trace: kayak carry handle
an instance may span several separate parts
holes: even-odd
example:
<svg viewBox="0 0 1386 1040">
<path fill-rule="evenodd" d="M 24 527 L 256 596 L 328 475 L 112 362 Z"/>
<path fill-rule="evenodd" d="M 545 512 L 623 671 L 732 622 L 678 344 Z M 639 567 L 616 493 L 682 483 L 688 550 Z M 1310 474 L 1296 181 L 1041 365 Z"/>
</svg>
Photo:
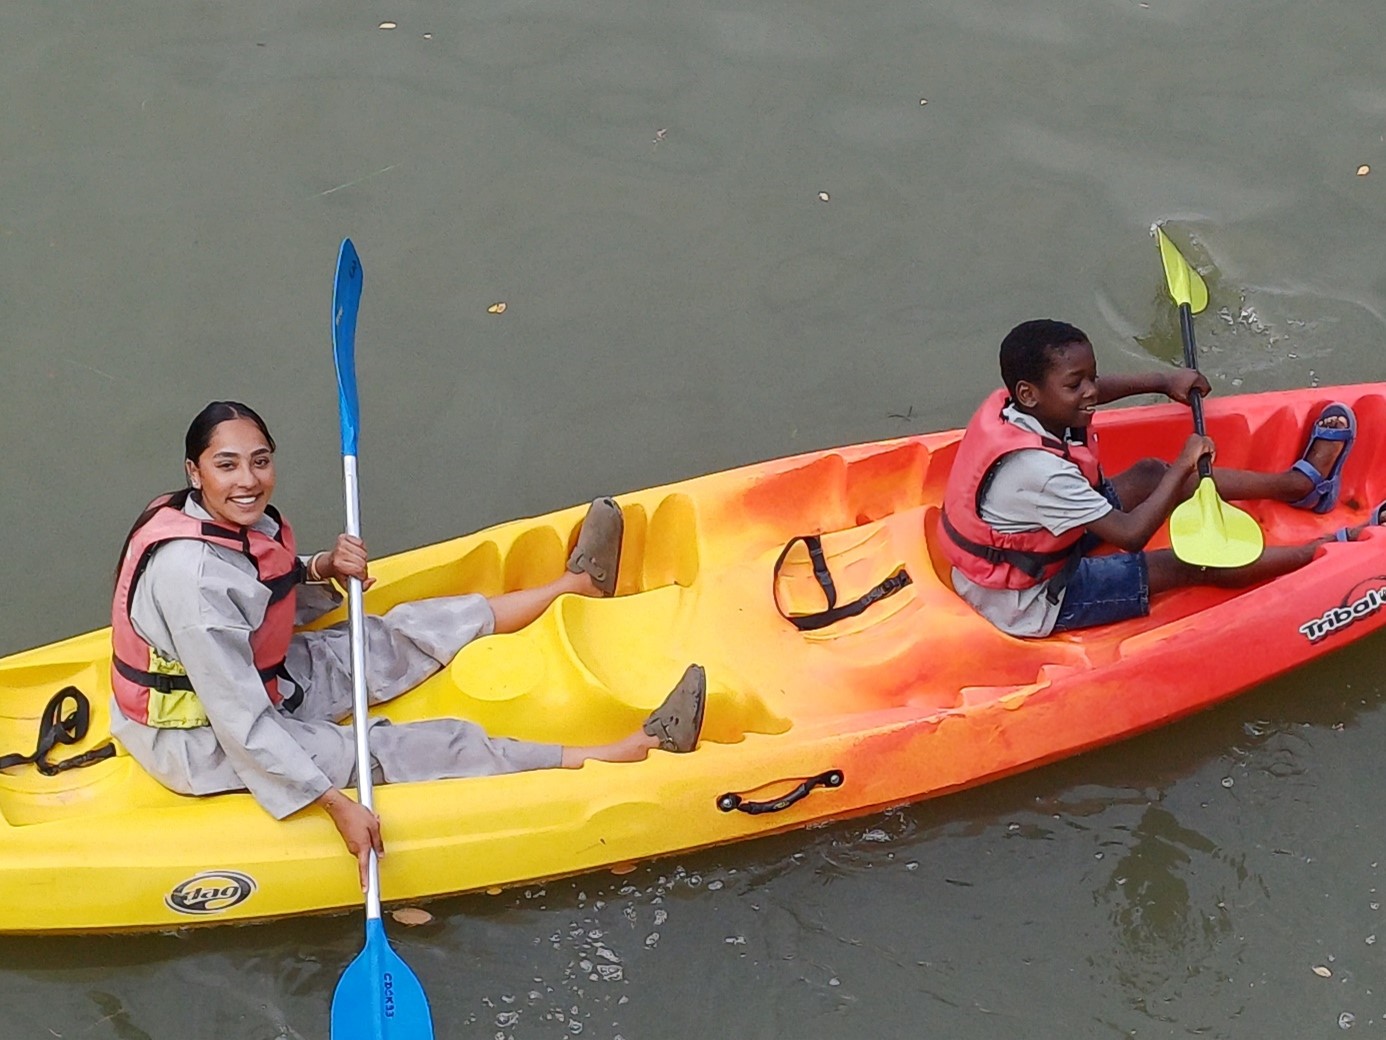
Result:
<svg viewBox="0 0 1386 1040">
<path fill-rule="evenodd" d="M 836 769 L 832 769 L 803 780 L 792 790 L 779 798 L 760 802 L 745 799 L 742 795 L 732 792 L 722 794 L 716 799 L 717 808 L 723 812 L 739 811 L 752 815 L 759 815 L 784 810 L 804 798 L 818 786 L 836 788 L 842 786 L 844 779 L 843 771 Z"/>
</svg>

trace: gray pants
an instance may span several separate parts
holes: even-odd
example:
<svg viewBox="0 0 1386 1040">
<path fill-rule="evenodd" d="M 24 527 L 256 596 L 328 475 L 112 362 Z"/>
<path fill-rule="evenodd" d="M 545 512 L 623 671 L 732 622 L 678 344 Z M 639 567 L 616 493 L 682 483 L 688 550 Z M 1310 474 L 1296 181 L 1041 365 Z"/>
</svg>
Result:
<svg viewBox="0 0 1386 1040">
<path fill-rule="evenodd" d="M 357 778 L 353 727 L 339 723 L 353 711 L 349 635 L 345 625 L 294 635 L 285 664 L 304 696 L 293 712 L 271 709 L 260 691 L 256 703 L 223 705 L 223 710 L 239 713 L 246 726 L 223 726 L 224 732 L 248 732 L 247 743 L 229 755 L 210 726 L 188 729 L 154 728 L 126 719 L 112 701 L 112 733 L 136 760 L 165 787 L 183 794 L 202 795 L 249 789 L 270 814 L 280 819 L 306 806 L 324 792 L 322 777 L 314 775 L 313 765 L 336 787 L 352 786 Z M 462 719 L 442 718 L 393 725 L 383 719 L 370 720 L 371 775 L 381 783 L 489 775 L 561 766 L 561 745 L 489 737 L 481 727 Z M 464 645 L 493 631 L 494 616 L 484 596 L 470 595 L 403 603 L 381 616 L 366 616 L 368 689 L 371 703 L 382 703 L 400 695 L 446 666 Z M 291 771 L 283 760 L 286 743 L 305 751 L 313 762 Z M 232 763 L 233 757 L 256 774 L 243 777 Z"/>
<path fill-rule="evenodd" d="M 373 777 L 377 782 L 398 782 L 498 774 L 560 766 L 562 746 L 488 736 L 480 726 L 458 718 L 442 718 L 399 724 L 376 718 L 369 722 Z M 448 664 L 464 645 L 493 630 L 494 618 L 486 599 L 478 594 L 402 603 L 383 615 L 365 617 L 368 698 L 371 704 L 384 703 L 410 690 Z M 353 728 L 336 724 L 353 712 L 349 634 L 345 622 L 328 630 L 306 633 L 292 645 L 286 662 L 290 674 L 303 683 L 304 700 L 289 717 L 302 727 L 304 739 L 298 739 L 336 786 L 350 786 L 357 779 Z"/>
</svg>

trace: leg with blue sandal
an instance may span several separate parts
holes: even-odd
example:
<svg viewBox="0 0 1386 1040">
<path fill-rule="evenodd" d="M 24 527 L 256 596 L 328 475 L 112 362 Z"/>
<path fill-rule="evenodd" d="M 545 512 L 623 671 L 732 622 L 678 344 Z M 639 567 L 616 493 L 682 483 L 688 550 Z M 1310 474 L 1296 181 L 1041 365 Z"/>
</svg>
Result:
<svg viewBox="0 0 1386 1040">
<path fill-rule="evenodd" d="M 1365 523 L 1347 527 L 1300 544 L 1266 546 L 1257 559 L 1246 565 L 1226 568 L 1198 566 L 1179 559 L 1169 548 L 1083 557 L 1069 582 L 1054 631 L 1079 629 L 1147 614 L 1151 598 L 1170 589 L 1200 585 L 1234 588 L 1250 586 L 1307 565 L 1326 542 L 1355 540 L 1368 528 L 1386 522 L 1386 501 L 1370 511 Z M 1283 470 L 1265 472 L 1214 467 L 1212 474 L 1219 496 L 1229 501 L 1270 500 L 1322 514 L 1333 510 L 1341 497 L 1343 468 L 1356 436 L 1357 420 L 1349 406 L 1336 402 L 1324 407 L 1308 432 L 1301 457 Z M 1187 475 L 1184 498 L 1192 494 L 1200 476 L 1182 458 L 1174 464 L 1150 458 L 1111 478 L 1105 492 L 1117 510 L 1134 510 L 1151 496 L 1173 467 L 1184 466 Z"/>
<path fill-rule="evenodd" d="M 1285 471 L 1267 473 L 1214 467 L 1213 477 L 1220 495 L 1229 500 L 1267 500 L 1285 502 L 1295 508 L 1326 514 L 1338 504 L 1342 482 L 1342 471 L 1356 437 L 1357 420 L 1350 406 L 1336 401 L 1324 407 L 1309 432 L 1301 457 Z M 1258 560 L 1246 566 L 1225 569 L 1193 567 L 1174 558 L 1172 552 L 1148 552 L 1150 591 L 1201 584 L 1238 588 L 1263 581 L 1306 565 L 1326 541 L 1353 541 L 1368 527 L 1379 525 L 1386 516 L 1386 502 L 1371 510 L 1365 523 L 1345 528 L 1296 546 L 1267 546 Z"/>
<path fill-rule="evenodd" d="M 1311 430 L 1302 455 L 1288 470 L 1270 473 L 1214 468 L 1213 476 L 1219 492 L 1227 500 L 1267 500 L 1287 502 L 1295 508 L 1308 509 L 1316 513 L 1327 513 L 1337 504 L 1341 488 L 1341 473 L 1356 437 L 1356 418 L 1349 406 L 1334 402 L 1323 409 Z"/>
<path fill-rule="evenodd" d="M 1349 406 L 1336 402 L 1323 408 L 1316 423 L 1302 457 L 1293 464 L 1292 469 L 1306 477 L 1313 485 L 1305 495 L 1291 503 L 1296 508 L 1311 509 L 1317 513 L 1328 512 L 1336 504 L 1340 491 L 1342 470 L 1355 440 L 1357 428 L 1355 415 Z M 1324 457 L 1329 455 L 1333 458 L 1326 471 L 1315 465 L 1316 449 L 1321 450 L 1317 457 L 1321 465 Z M 1341 450 L 1333 450 L 1336 444 Z"/>
</svg>

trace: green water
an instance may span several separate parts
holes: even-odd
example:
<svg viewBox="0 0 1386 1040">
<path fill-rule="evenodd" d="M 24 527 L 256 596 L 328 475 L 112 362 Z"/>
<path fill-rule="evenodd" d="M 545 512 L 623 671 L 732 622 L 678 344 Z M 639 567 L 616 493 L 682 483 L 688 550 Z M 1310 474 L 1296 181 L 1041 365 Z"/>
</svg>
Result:
<svg viewBox="0 0 1386 1040">
<path fill-rule="evenodd" d="M 0 362 L 1 651 L 17 650 L 102 624 L 115 549 L 138 506 L 181 481 L 181 431 L 209 398 L 243 398 L 265 414 L 279 440 L 280 500 L 306 543 L 325 543 L 342 525 L 327 309 L 336 244 L 350 234 L 368 271 L 359 335 L 364 528 L 377 556 L 512 517 L 789 452 L 960 424 L 995 381 L 995 344 L 1016 321 L 1051 315 L 1087 329 L 1105 370 L 1137 370 L 1174 359 L 1179 347 L 1148 225 L 1164 219 L 1209 278 L 1213 304 L 1198 320 L 1201 362 L 1218 392 L 1378 379 L 1386 299 L 1386 9 L 1375 0 L 1167 0 L 575 3 L 81 3 L 12 3 L 0 17 L 0 307 L 7 331 Z M 1378 638 L 1210 713 L 1137 741 L 937 803 L 604 875 L 438 904 L 435 924 L 392 932 L 429 993 L 440 1037 L 1157 1037 L 1298 1037 L 1385 1033 L 1380 899 L 1386 724 Z M 325 1036 L 332 986 L 361 943 L 357 917 L 168 936 L 0 941 L 6 1037 L 237 1040 Z"/>
</svg>

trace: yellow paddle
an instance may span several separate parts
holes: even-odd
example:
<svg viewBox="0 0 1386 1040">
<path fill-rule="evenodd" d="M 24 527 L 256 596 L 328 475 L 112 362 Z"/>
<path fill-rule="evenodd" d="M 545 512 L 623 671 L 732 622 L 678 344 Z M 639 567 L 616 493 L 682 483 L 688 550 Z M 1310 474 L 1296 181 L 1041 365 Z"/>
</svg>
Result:
<svg viewBox="0 0 1386 1040">
<path fill-rule="evenodd" d="M 1261 555 L 1264 545 L 1263 534 L 1256 522 L 1248 513 L 1224 502 L 1218 495 L 1209 458 L 1205 456 L 1199 459 L 1200 480 L 1194 496 L 1176 506 L 1169 519 L 1171 546 L 1177 558 L 1195 566 L 1230 568 L 1252 563 Z M 1171 297 L 1178 306 L 1185 365 L 1189 370 L 1197 367 L 1192 314 L 1204 309 L 1208 302 L 1207 288 L 1201 277 L 1188 264 L 1158 224 L 1151 229 L 1158 242 Z M 1194 390 L 1189 394 L 1195 432 L 1204 436 L 1205 430 L 1200 391 Z"/>
</svg>

